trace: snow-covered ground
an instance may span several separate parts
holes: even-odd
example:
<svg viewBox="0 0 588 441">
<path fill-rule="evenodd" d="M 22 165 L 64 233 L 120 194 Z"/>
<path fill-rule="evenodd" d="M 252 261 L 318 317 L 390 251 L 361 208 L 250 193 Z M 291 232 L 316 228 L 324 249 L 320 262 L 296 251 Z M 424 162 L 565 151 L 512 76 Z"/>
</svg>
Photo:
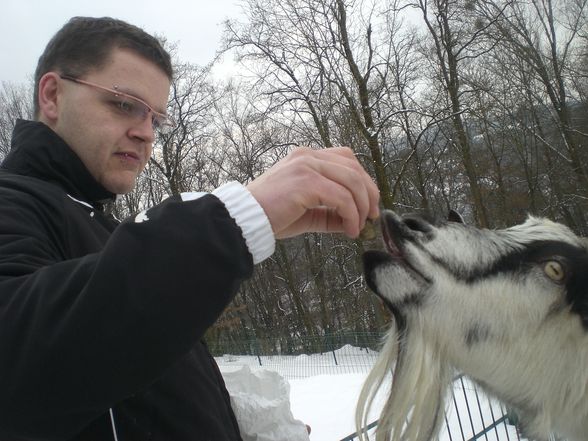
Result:
<svg viewBox="0 0 588 441">
<path fill-rule="evenodd" d="M 289 381 L 291 407 L 294 417 L 311 426 L 312 430 L 310 441 L 338 441 L 355 432 L 354 419 L 355 406 L 359 392 L 369 370 L 377 356 L 376 352 L 349 346 L 345 346 L 329 353 L 293 356 L 265 356 L 261 357 L 225 355 L 216 359 L 222 371 L 230 371 L 247 364 L 252 370 L 269 369 L 277 372 Z M 491 401 L 478 390 L 466 379 L 459 379 L 454 382 L 453 393 L 447 410 L 446 425 L 439 441 L 456 441 L 469 440 L 503 416 L 504 410 L 497 402 Z M 500 423 L 478 439 L 487 441 L 520 440 L 513 426 Z M 377 420 L 377 414 L 373 414 L 369 421 Z"/>
</svg>

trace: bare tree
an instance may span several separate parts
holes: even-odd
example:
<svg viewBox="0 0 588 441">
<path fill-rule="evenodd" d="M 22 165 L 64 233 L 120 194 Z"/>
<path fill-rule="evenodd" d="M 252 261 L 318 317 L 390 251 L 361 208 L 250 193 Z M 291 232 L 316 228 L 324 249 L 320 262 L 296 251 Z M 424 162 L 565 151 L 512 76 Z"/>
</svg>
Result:
<svg viewBox="0 0 588 441">
<path fill-rule="evenodd" d="M 349 122 L 361 143 L 353 146 L 360 155 L 368 153 L 366 164 L 373 171 L 381 191 L 384 206 L 392 206 L 390 186 L 382 158 L 382 147 L 378 141 L 381 132 L 394 114 L 390 106 L 380 105 L 380 101 L 386 98 L 382 92 L 390 70 L 387 60 L 389 38 L 376 39 L 370 20 L 378 14 L 374 5 L 362 9 L 354 3 L 341 0 L 324 1 L 316 0 L 251 0 L 247 2 L 250 23 L 245 25 L 227 22 L 226 35 L 226 49 L 236 49 L 241 61 L 255 62 L 258 86 L 264 95 L 280 96 L 273 101 L 280 106 L 287 106 L 292 116 L 302 120 L 305 115 L 310 115 L 322 145 L 331 146 L 338 135 L 338 143 L 345 141 L 347 128 L 336 122 Z M 350 20 L 347 11 L 353 7 L 356 20 Z"/>
<path fill-rule="evenodd" d="M 168 112 L 174 121 L 175 125 L 171 133 L 159 135 L 154 146 L 154 152 L 149 165 L 159 172 L 162 179 L 161 184 L 165 184 L 170 194 L 175 195 L 196 188 L 207 189 L 203 182 L 197 182 L 204 176 L 201 172 L 208 162 L 206 156 L 209 145 L 214 135 L 212 120 L 212 112 L 217 96 L 216 91 L 208 77 L 210 68 L 203 68 L 189 64 L 179 64 L 175 66 L 175 74 L 172 82 L 170 100 L 168 104 Z"/>
<path fill-rule="evenodd" d="M 324 105 L 325 91 L 325 79 L 312 54 L 313 47 L 309 45 L 308 38 L 313 33 L 308 28 L 308 20 L 302 20 L 303 15 L 310 9 L 295 0 L 290 0 L 283 2 L 275 0 L 249 0 L 244 4 L 248 20 L 246 24 L 228 21 L 225 25 L 224 50 L 235 49 L 241 62 L 247 62 L 257 78 L 254 86 L 261 98 L 270 97 L 272 105 L 282 111 L 290 111 L 294 117 L 310 116 L 319 135 L 315 142 L 320 145 L 331 146 L 332 144 L 327 123 L 329 107 Z"/>
<path fill-rule="evenodd" d="M 2 82 L 0 90 L 0 161 L 9 152 L 13 129 L 17 119 L 32 119 L 33 115 L 33 94 L 31 86 L 6 82 Z"/>
<path fill-rule="evenodd" d="M 581 37 L 586 34 L 588 23 L 587 18 L 588 0 L 572 0 L 564 2 L 555 2 L 551 0 L 532 0 L 528 2 L 500 2 L 492 0 L 479 2 L 479 10 L 485 19 L 500 14 L 500 20 L 493 21 L 493 25 L 501 39 L 501 47 L 518 59 L 533 73 L 533 79 L 540 82 L 551 106 L 554 121 L 559 130 L 564 148 L 566 161 L 577 179 L 582 197 L 588 197 L 588 166 L 582 146 L 586 142 L 587 134 L 578 130 L 573 123 L 570 102 L 570 78 L 573 78 L 573 61 L 578 52 Z"/>
<path fill-rule="evenodd" d="M 260 102 L 251 97 L 250 88 L 244 88 L 234 82 L 230 82 L 221 98 L 214 103 L 214 124 L 218 135 L 216 140 L 217 156 L 215 160 L 217 165 L 223 172 L 226 177 L 244 183 L 249 182 L 286 155 L 294 143 L 289 141 L 291 129 L 288 121 L 272 113 L 273 105 L 269 102 Z"/>
<path fill-rule="evenodd" d="M 436 79 L 442 86 L 448 101 L 447 110 L 450 114 L 454 133 L 451 137 L 460 154 L 464 170 L 468 180 L 475 216 L 480 226 L 489 226 L 489 220 L 482 194 L 476 164 L 472 156 L 472 148 L 465 122 L 469 108 L 463 104 L 467 91 L 463 81 L 463 71 L 466 64 L 471 63 L 492 49 L 492 45 L 487 45 L 489 28 L 494 19 L 490 19 L 486 24 L 471 19 L 469 3 L 462 0 L 411 0 L 408 4 L 420 12 L 429 34 L 431 46 L 424 48 L 424 52 L 428 57 L 436 74 Z"/>
</svg>

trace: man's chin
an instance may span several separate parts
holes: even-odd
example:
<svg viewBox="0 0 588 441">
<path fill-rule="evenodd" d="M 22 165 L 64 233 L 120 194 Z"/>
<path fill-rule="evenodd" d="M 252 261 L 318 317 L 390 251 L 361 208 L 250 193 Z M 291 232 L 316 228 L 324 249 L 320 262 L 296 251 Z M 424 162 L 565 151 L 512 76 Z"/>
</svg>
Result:
<svg viewBox="0 0 588 441">
<path fill-rule="evenodd" d="M 114 194 L 126 194 L 130 192 L 135 188 L 137 175 L 133 174 L 132 176 L 125 179 L 120 179 L 106 180 L 101 183 L 104 188 L 108 191 Z"/>
</svg>

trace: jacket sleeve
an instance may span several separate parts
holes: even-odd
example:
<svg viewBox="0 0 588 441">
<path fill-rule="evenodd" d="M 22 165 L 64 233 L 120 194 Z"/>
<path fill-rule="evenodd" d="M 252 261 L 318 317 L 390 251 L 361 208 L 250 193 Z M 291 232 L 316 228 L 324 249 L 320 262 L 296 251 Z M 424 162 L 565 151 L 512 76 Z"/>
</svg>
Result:
<svg viewBox="0 0 588 441">
<path fill-rule="evenodd" d="M 233 297 L 242 281 L 252 274 L 253 260 L 248 243 L 254 248 L 260 229 L 272 233 L 267 220 L 259 226 L 250 220 L 246 195 L 244 203 L 234 188 L 224 187 L 211 194 L 190 194 L 172 198 L 121 224 L 110 237 L 102 250 L 77 259 L 63 260 L 63 228 L 57 224 L 68 221 L 58 213 L 49 213 L 33 199 L 20 197 L 0 199 L 0 439 L 67 439 L 115 403 L 146 387 L 186 353 L 213 323 Z M 256 261 L 262 260 L 273 251 L 273 238 L 254 252 Z"/>
</svg>

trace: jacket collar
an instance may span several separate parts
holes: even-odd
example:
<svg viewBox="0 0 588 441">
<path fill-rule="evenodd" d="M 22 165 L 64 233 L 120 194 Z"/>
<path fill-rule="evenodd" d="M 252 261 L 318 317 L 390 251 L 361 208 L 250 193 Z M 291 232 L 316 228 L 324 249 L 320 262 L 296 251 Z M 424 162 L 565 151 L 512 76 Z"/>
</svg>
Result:
<svg viewBox="0 0 588 441">
<path fill-rule="evenodd" d="M 10 152 L 2 163 L 0 167 L 18 174 L 29 176 L 56 183 L 62 187 L 69 194 L 75 198 L 86 200 L 98 207 L 105 203 L 114 199 L 115 195 L 107 190 L 96 181 L 76 154 L 56 133 L 43 123 L 34 121 L 17 120 L 13 133 Z"/>
</svg>

